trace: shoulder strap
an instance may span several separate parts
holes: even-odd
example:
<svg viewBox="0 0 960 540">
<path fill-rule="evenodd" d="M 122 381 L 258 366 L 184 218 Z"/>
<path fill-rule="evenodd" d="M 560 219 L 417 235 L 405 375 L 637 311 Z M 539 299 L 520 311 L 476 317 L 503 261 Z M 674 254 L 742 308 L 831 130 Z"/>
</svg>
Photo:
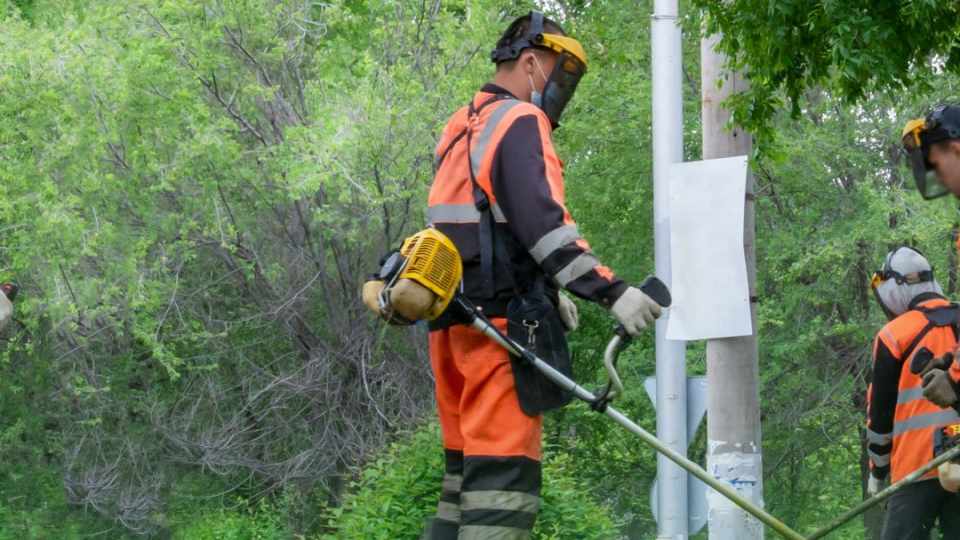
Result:
<svg viewBox="0 0 960 540">
<path fill-rule="evenodd" d="M 921 340 L 934 328 L 949 326 L 954 336 L 954 340 L 958 340 L 958 326 L 960 326 L 960 305 L 952 303 L 948 305 L 931 308 L 921 307 L 914 308 L 923 314 L 927 320 L 927 323 L 915 337 L 904 351 L 904 360 L 908 359 Z"/>
<path fill-rule="evenodd" d="M 911 355 L 915 349 L 926 335 L 934 328 L 938 326 L 929 321 L 914 338 L 904 350 L 903 357 L 901 360 L 905 362 Z"/>
<path fill-rule="evenodd" d="M 496 101 L 515 98 L 504 94 L 497 94 L 475 108 L 472 100 L 468 107 L 469 123 L 466 129 L 466 138 L 469 175 L 472 186 L 475 207 L 480 214 L 479 233 L 479 247 L 481 262 L 481 289 L 485 298 L 489 299 L 495 297 L 495 276 L 494 267 L 497 260 L 504 276 L 510 276 L 510 266 L 509 257 L 503 244 L 495 233 L 495 220 L 488 195 L 478 183 L 474 169 L 471 144 L 472 123 L 483 108 Z"/>
<path fill-rule="evenodd" d="M 458 142 L 466 136 L 469 130 L 469 125 L 457 134 L 435 160 L 434 165 L 434 171 L 436 172 L 449 153 L 456 144 Z M 473 101 L 471 101 L 468 107 L 468 117 L 477 114 L 489 105 L 498 101 L 506 99 L 513 99 L 509 94 L 496 94 L 479 105 L 479 107 L 473 108 Z"/>
<path fill-rule="evenodd" d="M 434 165 L 434 173 L 439 170 L 440 166 L 454 146 L 466 135 L 467 129 L 465 128 L 458 133 L 451 141 L 444 150 L 439 156 L 435 158 Z"/>
<path fill-rule="evenodd" d="M 960 305 L 955 303 L 951 303 L 945 306 L 940 306 L 931 308 L 920 306 L 914 309 L 923 313 L 929 322 L 937 326 L 945 326 L 956 325 L 960 319 Z"/>
</svg>

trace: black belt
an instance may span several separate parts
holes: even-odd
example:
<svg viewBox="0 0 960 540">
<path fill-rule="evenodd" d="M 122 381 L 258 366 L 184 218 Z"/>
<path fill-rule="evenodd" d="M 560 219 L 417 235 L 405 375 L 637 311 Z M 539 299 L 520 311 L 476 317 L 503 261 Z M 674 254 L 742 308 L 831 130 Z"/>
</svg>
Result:
<svg viewBox="0 0 960 540">
<path fill-rule="evenodd" d="M 481 300 L 470 298 L 471 302 L 479 308 L 489 318 L 501 318 L 506 317 L 507 311 L 507 306 L 512 298 L 512 297 L 504 297 L 487 300 Z M 429 322 L 429 331 L 442 330 L 458 324 L 464 324 L 462 321 L 458 320 L 447 312 L 434 320 Z"/>
</svg>

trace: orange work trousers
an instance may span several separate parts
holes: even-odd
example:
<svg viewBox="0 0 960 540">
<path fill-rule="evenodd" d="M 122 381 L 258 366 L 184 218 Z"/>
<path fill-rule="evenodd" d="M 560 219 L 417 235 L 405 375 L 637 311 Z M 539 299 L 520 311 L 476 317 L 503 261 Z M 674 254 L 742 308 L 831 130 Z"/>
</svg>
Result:
<svg viewBox="0 0 960 540">
<path fill-rule="evenodd" d="M 520 410 L 509 355 L 506 350 L 472 327 L 456 325 L 431 332 L 429 339 L 431 362 L 436 381 L 436 396 L 446 459 L 446 469 L 437 514 L 424 535 L 429 540 L 502 538 L 507 539 L 528 539 L 538 512 L 541 481 L 541 441 L 543 416 L 529 417 Z M 492 323 L 506 333 L 506 318 L 493 318 Z"/>
</svg>

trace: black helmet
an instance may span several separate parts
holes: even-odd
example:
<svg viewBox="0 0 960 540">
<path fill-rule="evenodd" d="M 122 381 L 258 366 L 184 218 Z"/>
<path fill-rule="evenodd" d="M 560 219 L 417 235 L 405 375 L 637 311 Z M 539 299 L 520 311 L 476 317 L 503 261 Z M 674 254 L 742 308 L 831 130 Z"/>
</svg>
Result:
<svg viewBox="0 0 960 540">
<path fill-rule="evenodd" d="M 532 10 L 528 15 L 515 20 L 506 30 L 491 53 L 491 61 L 497 64 L 517 59 L 523 50 L 529 48 L 536 48 L 553 51 L 559 55 L 553 70 L 547 79 L 540 106 L 547 115 L 554 127 L 559 126 L 559 119 L 565 107 L 573 95 L 580 80 L 587 71 L 587 59 L 585 51 L 577 40 L 558 33 L 549 33 L 544 30 L 545 19 L 542 13 Z M 529 20 L 529 24 L 526 32 L 520 33 L 521 26 Z"/>
<path fill-rule="evenodd" d="M 931 146 L 936 143 L 947 140 L 960 139 L 960 107 L 953 105 L 940 105 L 935 108 L 924 118 L 910 120 L 904 127 L 901 135 L 903 146 L 908 154 L 912 170 L 919 192 L 924 199 L 933 199 L 947 194 L 948 190 L 936 177 L 929 161 L 929 154 Z"/>
</svg>

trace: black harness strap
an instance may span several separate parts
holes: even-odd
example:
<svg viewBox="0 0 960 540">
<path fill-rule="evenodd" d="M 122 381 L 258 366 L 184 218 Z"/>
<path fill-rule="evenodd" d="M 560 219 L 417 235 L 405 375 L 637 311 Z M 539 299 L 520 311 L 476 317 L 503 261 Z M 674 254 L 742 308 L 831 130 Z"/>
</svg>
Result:
<svg viewBox="0 0 960 540">
<path fill-rule="evenodd" d="M 467 152 L 469 175 L 473 189 L 473 195 L 475 207 L 480 214 L 479 233 L 479 248 L 480 252 L 482 281 L 481 286 L 483 297 L 487 299 L 494 298 L 496 293 L 494 268 L 495 261 L 499 261 L 502 269 L 505 270 L 505 275 L 509 275 L 509 264 L 505 248 L 495 233 L 495 220 L 489 198 L 476 179 L 471 152 L 472 133 L 472 122 L 484 107 L 494 102 L 514 98 L 505 94 L 496 94 L 475 109 L 472 100 L 467 108 L 471 124 L 466 129 Z"/>
<path fill-rule="evenodd" d="M 902 361 L 906 361 L 911 355 L 920 342 L 933 328 L 937 327 L 937 325 L 929 321 L 915 337 L 904 351 L 903 357 Z"/>
<path fill-rule="evenodd" d="M 434 172 L 436 172 L 454 146 L 467 134 L 467 129 L 464 129 L 455 137 L 452 140 L 447 146 L 446 148 L 437 159 L 434 164 Z"/>
<path fill-rule="evenodd" d="M 436 171 L 456 144 L 467 135 L 470 130 L 469 126 L 460 131 L 451 141 L 440 155 L 435 162 L 434 169 Z M 505 94 L 496 94 L 485 101 L 478 107 L 474 110 L 472 100 L 469 105 L 468 115 L 473 115 L 478 114 L 487 106 L 495 102 L 505 99 L 513 99 L 512 96 Z M 469 156 L 469 143 L 468 145 L 468 158 Z"/>
<path fill-rule="evenodd" d="M 434 169 L 438 170 L 449 153 L 460 140 L 465 138 L 468 166 L 475 208 L 480 213 L 479 230 L 479 245 L 482 280 L 481 285 L 483 299 L 493 299 L 496 293 L 495 278 L 495 266 L 499 267 L 505 277 L 509 277 L 510 273 L 509 255 L 505 245 L 495 232 L 496 221 L 489 198 L 477 180 L 474 172 L 472 154 L 472 131 L 473 123 L 481 111 L 488 106 L 499 101 L 515 99 L 512 95 L 502 93 L 493 95 L 476 107 L 472 99 L 468 106 L 468 125 L 452 139 L 436 161 Z"/>
<path fill-rule="evenodd" d="M 942 327 L 950 327 L 956 342 L 960 337 L 960 332 L 957 327 L 960 326 L 960 305 L 953 303 L 948 305 L 932 308 L 917 307 L 916 310 L 921 312 L 926 317 L 928 322 L 914 338 L 904 351 L 903 360 L 908 359 L 922 340 L 933 328 Z"/>
</svg>

